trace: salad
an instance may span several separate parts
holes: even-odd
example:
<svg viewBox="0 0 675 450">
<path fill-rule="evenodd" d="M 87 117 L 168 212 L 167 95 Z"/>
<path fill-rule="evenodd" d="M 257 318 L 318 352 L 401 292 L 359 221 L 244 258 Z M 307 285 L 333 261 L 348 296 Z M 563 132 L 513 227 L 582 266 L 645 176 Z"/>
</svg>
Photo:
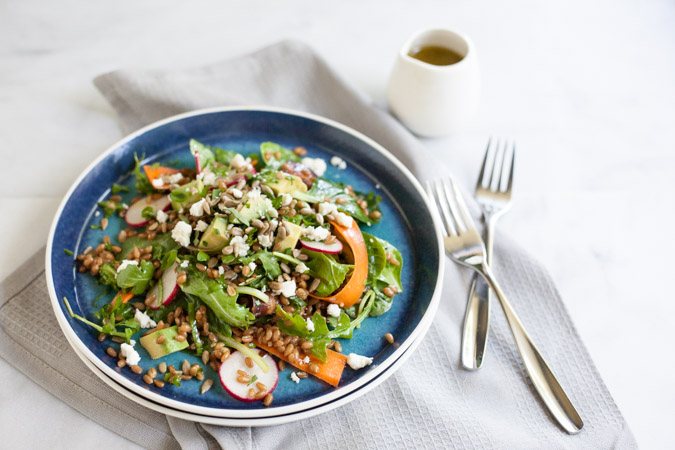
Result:
<svg viewBox="0 0 675 450">
<path fill-rule="evenodd" d="M 270 141 L 260 144 L 260 154 L 249 156 L 190 140 L 190 148 L 196 167 L 173 167 L 156 164 L 144 166 L 136 156 L 134 188 L 113 184 L 109 198 L 99 203 L 100 228 L 105 232 L 112 219 L 126 222 L 116 237 L 104 236 L 96 247 L 90 246 L 75 258 L 79 273 L 88 273 L 116 294 L 111 302 L 100 309 L 91 320 L 73 313 L 64 297 L 70 315 L 96 329 L 100 341 L 113 341 L 106 350 L 120 368 L 126 366 L 146 382 L 160 388 L 194 379 L 200 381 L 203 395 L 214 383 L 204 370 L 216 371 L 225 390 L 237 400 L 271 403 L 280 372 L 293 365 L 290 377 L 296 383 L 310 375 L 336 387 L 347 365 L 355 371 L 372 363 L 372 358 L 356 354 L 342 355 L 341 339 L 351 339 L 366 318 L 385 314 L 402 288 L 400 279 L 403 257 L 392 244 L 360 229 L 381 221 L 380 196 L 357 192 L 350 186 L 322 177 L 327 165 L 321 158 L 309 158 L 303 146 L 290 150 Z M 199 355 L 204 366 L 183 361 L 181 368 L 168 365 L 161 358 L 178 351 Z M 139 344 L 158 365 L 145 370 L 140 367 Z M 336 156 L 330 163 L 341 169 L 347 164 Z M 388 333 L 384 337 L 391 345 L 395 338 Z M 127 206 L 120 193 L 132 199 Z"/>
</svg>

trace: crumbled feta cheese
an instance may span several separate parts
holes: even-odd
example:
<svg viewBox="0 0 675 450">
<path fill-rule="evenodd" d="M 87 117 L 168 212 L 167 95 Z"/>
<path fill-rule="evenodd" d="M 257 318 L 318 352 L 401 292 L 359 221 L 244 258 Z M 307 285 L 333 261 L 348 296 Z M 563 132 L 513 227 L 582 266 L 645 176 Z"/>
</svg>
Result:
<svg viewBox="0 0 675 450">
<path fill-rule="evenodd" d="M 158 210 L 156 214 L 156 218 L 159 223 L 165 223 L 168 219 L 168 214 L 166 213 L 162 210 Z"/>
<path fill-rule="evenodd" d="M 373 360 L 373 358 L 363 356 L 358 354 L 350 353 L 347 358 L 347 363 L 352 369 L 357 370 L 365 367 L 371 364 Z"/>
<path fill-rule="evenodd" d="M 195 203 L 190 207 L 189 213 L 193 216 L 197 217 L 201 217 L 202 216 L 204 212 L 204 208 L 206 203 L 206 199 L 202 198 L 202 199 Z"/>
<path fill-rule="evenodd" d="M 306 272 L 310 269 L 303 263 L 305 262 L 299 262 L 301 263 L 297 264 L 295 268 L 296 272 L 301 273 L 301 274 Z"/>
<path fill-rule="evenodd" d="M 279 291 L 274 291 L 282 294 L 286 297 L 290 297 L 295 296 L 296 288 L 296 284 L 294 280 L 289 280 L 291 281 L 286 281 L 282 283 L 281 283 Z"/>
<path fill-rule="evenodd" d="M 177 184 L 183 177 L 183 175 L 179 172 L 165 177 L 165 180 L 167 184 Z"/>
<path fill-rule="evenodd" d="M 256 199 L 260 197 L 261 193 L 261 192 L 260 188 L 254 188 L 247 192 L 247 197 L 250 199 Z"/>
<path fill-rule="evenodd" d="M 183 260 L 180 265 L 181 268 L 187 268 L 189 264 L 189 261 L 187 260 Z"/>
<path fill-rule="evenodd" d="M 196 225 L 195 228 L 195 230 L 200 231 L 204 231 L 208 228 L 208 224 L 205 222 L 201 220 L 199 220 Z"/>
<path fill-rule="evenodd" d="M 337 156 L 333 156 L 330 161 L 331 164 L 341 170 L 347 169 L 346 168 L 346 162 L 341 158 Z"/>
<path fill-rule="evenodd" d="M 310 318 L 306 318 L 306 320 L 307 328 L 310 333 L 314 331 L 315 330 L 315 326 L 313 322 Z"/>
<path fill-rule="evenodd" d="M 161 178 L 156 178 L 152 180 L 152 186 L 156 189 L 161 189 L 164 185 L 164 183 Z"/>
<path fill-rule="evenodd" d="M 132 265 L 138 266 L 139 263 L 137 261 L 133 260 L 123 260 L 122 262 L 117 269 L 117 273 L 119 273 L 127 267 L 127 266 Z"/>
<path fill-rule="evenodd" d="M 251 271 L 251 272 L 255 271 L 256 267 L 257 267 L 256 263 L 252 262 L 251 261 L 248 265 L 248 266 Z"/>
<path fill-rule="evenodd" d="M 222 276 L 224 274 L 225 270 L 223 266 L 219 266 L 218 268 L 219 276 Z"/>
<path fill-rule="evenodd" d="M 337 304 L 333 303 L 329 304 L 326 311 L 329 316 L 336 317 L 340 317 L 341 313 L 341 309 L 340 308 Z"/>
<path fill-rule="evenodd" d="M 95 215 L 96 217 L 100 216 L 101 212 L 97 210 L 96 212 L 95 210 Z"/>
<path fill-rule="evenodd" d="M 337 208 L 335 204 L 326 202 L 321 202 L 319 206 L 318 210 L 320 214 L 325 215 L 323 216 L 330 214 L 337 214 Z"/>
<path fill-rule="evenodd" d="M 319 158 L 310 158 L 306 157 L 301 160 L 302 164 L 306 166 L 314 172 L 318 176 L 323 176 L 325 172 L 327 167 L 326 163 L 323 159 Z"/>
<path fill-rule="evenodd" d="M 310 360 L 309 356 L 305 356 L 305 358 L 301 361 L 304 362 L 306 364 L 310 364 L 311 360 Z"/>
<path fill-rule="evenodd" d="M 189 224 L 182 221 L 178 221 L 175 226 L 173 230 L 171 235 L 174 240 L 178 243 L 184 247 L 190 246 L 190 237 L 192 232 L 192 228 Z"/>
<path fill-rule="evenodd" d="M 277 218 L 278 216 L 278 211 L 275 209 L 273 208 L 269 209 L 268 207 L 267 214 L 270 216 L 268 217 Z"/>
<path fill-rule="evenodd" d="M 157 323 L 153 320 L 144 312 L 137 309 L 134 317 L 135 319 L 139 324 L 141 328 L 153 328 L 157 326 Z"/>
<path fill-rule="evenodd" d="M 303 231 L 303 236 L 309 240 L 316 241 L 322 241 L 326 239 L 330 233 L 328 229 L 319 227 L 308 226 Z"/>
<path fill-rule="evenodd" d="M 297 384 L 300 383 L 300 379 L 295 372 L 291 372 L 290 377 L 291 380 Z"/>
<path fill-rule="evenodd" d="M 234 236 L 230 241 L 229 245 L 233 246 L 235 256 L 243 257 L 246 256 L 250 248 L 246 241 L 245 237 L 241 236 Z"/>
<path fill-rule="evenodd" d="M 292 201 L 292 197 L 291 195 L 287 193 L 284 193 L 280 196 L 282 196 L 282 200 L 281 204 L 282 206 L 286 206 L 290 204 Z"/>
<path fill-rule="evenodd" d="M 342 226 L 347 228 L 351 228 L 353 221 L 352 217 L 351 217 L 344 213 L 340 212 L 337 215 L 336 219 L 338 223 Z"/>
<path fill-rule="evenodd" d="M 203 184 L 206 185 L 212 185 L 216 184 L 216 175 L 209 171 L 205 173 L 203 179 Z"/>
<path fill-rule="evenodd" d="M 241 154 L 237 154 L 231 159 L 230 163 L 233 168 L 238 169 L 245 166 L 246 165 L 246 161 L 245 160 Z"/>
<path fill-rule="evenodd" d="M 273 244 L 271 237 L 271 235 L 267 234 L 259 234 L 258 237 L 258 243 L 265 248 L 270 248 Z"/>
<path fill-rule="evenodd" d="M 135 341 L 131 339 L 129 344 L 123 342 L 120 347 L 120 351 L 121 355 L 125 357 L 127 366 L 131 366 L 136 365 L 140 362 L 141 358 L 138 352 L 134 349 Z"/>
<path fill-rule="evenodd" d="M 231 190 L 230 188 L 230 192 L 234 198 L 238 199 L 242 198 L 243 194 L 241 190 L 236 188 L 232 188 Z"/>
</svg>

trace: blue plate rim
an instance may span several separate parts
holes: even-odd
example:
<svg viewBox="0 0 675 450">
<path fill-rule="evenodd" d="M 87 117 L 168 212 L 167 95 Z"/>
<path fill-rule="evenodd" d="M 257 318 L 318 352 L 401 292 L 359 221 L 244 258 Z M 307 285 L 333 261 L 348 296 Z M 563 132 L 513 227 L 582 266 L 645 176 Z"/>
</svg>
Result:
<svg viewBox="0 0 675 450">
<path fill-rule="evenodd" d="M 94 160 L 79 176 L 73 183 L 61 202 L 53 219 L 48 238 L 45 256 L 45 271 L 50 299 L 58 323 L 72 347 L 77 349 L 77 353 L 82 359 L 86 358 L 105 374 L 126 388 L 154 402 L 182 411 L 195 414 L 228 418 L 254 418 L 280 416 L 316 407 L 346 396 L 372 381 L 381 374 L 385 375 L 382 381 L 394 373 L 388 369 L 410 346 L 418 337 L 423 338 L 437 312 L 443 282 L 445 259 L 442 237 L 435 213 L 420 183 L 409 170 L 393 155 L 381 145 L 364 134 L 336 121 L 314 114 L 286 108 L 254 105 L 246 106 L 216 107 L 200 109 L 172 116 L 148 125 L 128 135 L 112 145 Z M 289 115 L 309 119 L 333 127 L 360 140 L 387 159 L 402 173 L 419 195 L 435 221 L 434 232 L 436 236 L 439 262 L 437 280 L 426 312 L 408 338 L 390 355 L 375 368 L 353 382 L 333 391 L 309 400 L 277 408 L 253 410 L 239 410 L 223 408 L 209 408 L 171 399 L 142 388 L 116 372 L 100 359 L 79 339 L 59 305 L 60 301 L 57 296 L 52 275 L 51 256 L 53 252 L 54 236 L 63 211 L 73 193 L 88 174 L 103 160 L 121 146 L 154 129 L 173 122 L 196 116 L 224 112 L 238 112 L 236 111 L 261 112 L 270 112 Z"/>
</svg>

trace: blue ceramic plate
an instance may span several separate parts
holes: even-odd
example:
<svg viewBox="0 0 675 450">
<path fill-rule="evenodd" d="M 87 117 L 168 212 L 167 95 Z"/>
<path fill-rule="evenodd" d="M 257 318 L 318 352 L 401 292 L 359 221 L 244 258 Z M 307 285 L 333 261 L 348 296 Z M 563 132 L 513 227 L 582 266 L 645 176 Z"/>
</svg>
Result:
<svg viewBox="0 0 675 450">
<path fill-rule="evenodd" d="M 288 110 L 257 108 L 225 108 L 202 110 L 173 117 L 149 126 L 127 137 L 102 154 L 76 181 L 64 199 L 53 222 L 47 247 L 46 274 L 52 302 L 58 321 L 70 343 L 105 374 L 126 388 L 159 404 L 190 413 L 232 418 L 248 418 L 278 416 L 316 407 L 350 394 L 382 374 L 391 375 L 388 369 L 416 339 L 425 333 L 437 308 L 442 281 L 443 249 L 426 198 L 420 185 L 405 167 L 383 148 L 365 136 L 340 124 L 320 117 Z M 352 340 L 342 340 L 344 354 L 352 352 L 375 357 L 372 366 L 358 371 L 346 369 L 339 386 L 334 388 L 312 377 L 295 384 L 288 377 L 291 371 L 282 372 L 271 408 L 265 408 L 259 403 L 246 403 L 233 400 L 221 387 L 215 372 L 207 367 L 206 375 L 214 380 L 214 388 L 204 395 L 199 395 L 199 382 L 185 381 L 181 387 L 167 386 L 162 389 L 147 385 L 127 368 L 118 368 L 105 351 L 109 343 L 102 344 L 97 341 L 95 331 L 68 315 L 63 299 L 67 296 L 75 313 L 91 318 L 100 307 L 111 300 L 113 293 L 108 292 L 90 276 L 76 273 L 73 259 L 62 250 L 69 249 L 77 254 L 90 245 L 99 243 L 104 232 L 90 227 L 101 222 L 97 202 L 108 197 L 113 182 L 133 186 L 133 176 L 134 154 L 145 155 L 145 163 L 157 162 L 181 166 L 195 165 L 187 147 L 190 138 L 245 154 L 257 153 L 261 142 L 272 141 L 291 148 L 300 145 L 308 149 L 308 156 L 327 159 L 337 154 L 347 162 L 347 169 L 341 170 L 329 165 L 325 176 L 351 185 L 358 191 L 374 191 L 382 197 L 381 209 L 384 219 L 378 224 L 363 230 L 389 241 L 401 250 L 404 260 L 402 275 L 403 293 L 397 295 L 391 309 L 383 316 L 366 319 Z M 180 353 L 162 358 L 165 362 L 179 366 L 185 357 L 191 362 L 200 362 L 197 357 Z M 114 237 L 124 225 L 122 219 L 112 217 L 105 233 Z M 142 360 L 139 365 L 146 369 L 156 364 L 138 344 Z M 395 345 L 389 345 L 383 337 L 388 331 L 396 337 Z M 135 194 L 127 192 L 125 201 Z"/>
</svg>

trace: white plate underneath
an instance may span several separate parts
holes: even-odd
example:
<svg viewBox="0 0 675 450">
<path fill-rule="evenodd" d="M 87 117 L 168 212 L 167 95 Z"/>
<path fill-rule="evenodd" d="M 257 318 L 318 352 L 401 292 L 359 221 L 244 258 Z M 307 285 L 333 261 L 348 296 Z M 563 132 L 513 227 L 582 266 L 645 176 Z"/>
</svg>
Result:
<svg viewBox="0 0 675 450">
<path fill-rule="evenodd" d="M 95 365 L 79 352 L 78 347 L 73 347 L 80 358 L 96 375 L 110 387 L 122 395 L 139 404 L 155 411 L 174 417 L 190 421 L 215 425 L 235 427 L 264 426 L 280 425 L 309 418 L 329 411 L 352 401 L 370 391 L 389 377 L 383 373 L 364 386 L 341 397 L 328 402 L 322 405 L 296 412 L 277 416 L 250 418 L 223 418 L 186 412 L 164 406 L 149 400 L 125 388 L 104 373 Z M 391 365 L 392 370 L 397 370 L 413 353 L 424 337 L 424 333 L 413 341 L 400 357 Z"/>
</svg>

